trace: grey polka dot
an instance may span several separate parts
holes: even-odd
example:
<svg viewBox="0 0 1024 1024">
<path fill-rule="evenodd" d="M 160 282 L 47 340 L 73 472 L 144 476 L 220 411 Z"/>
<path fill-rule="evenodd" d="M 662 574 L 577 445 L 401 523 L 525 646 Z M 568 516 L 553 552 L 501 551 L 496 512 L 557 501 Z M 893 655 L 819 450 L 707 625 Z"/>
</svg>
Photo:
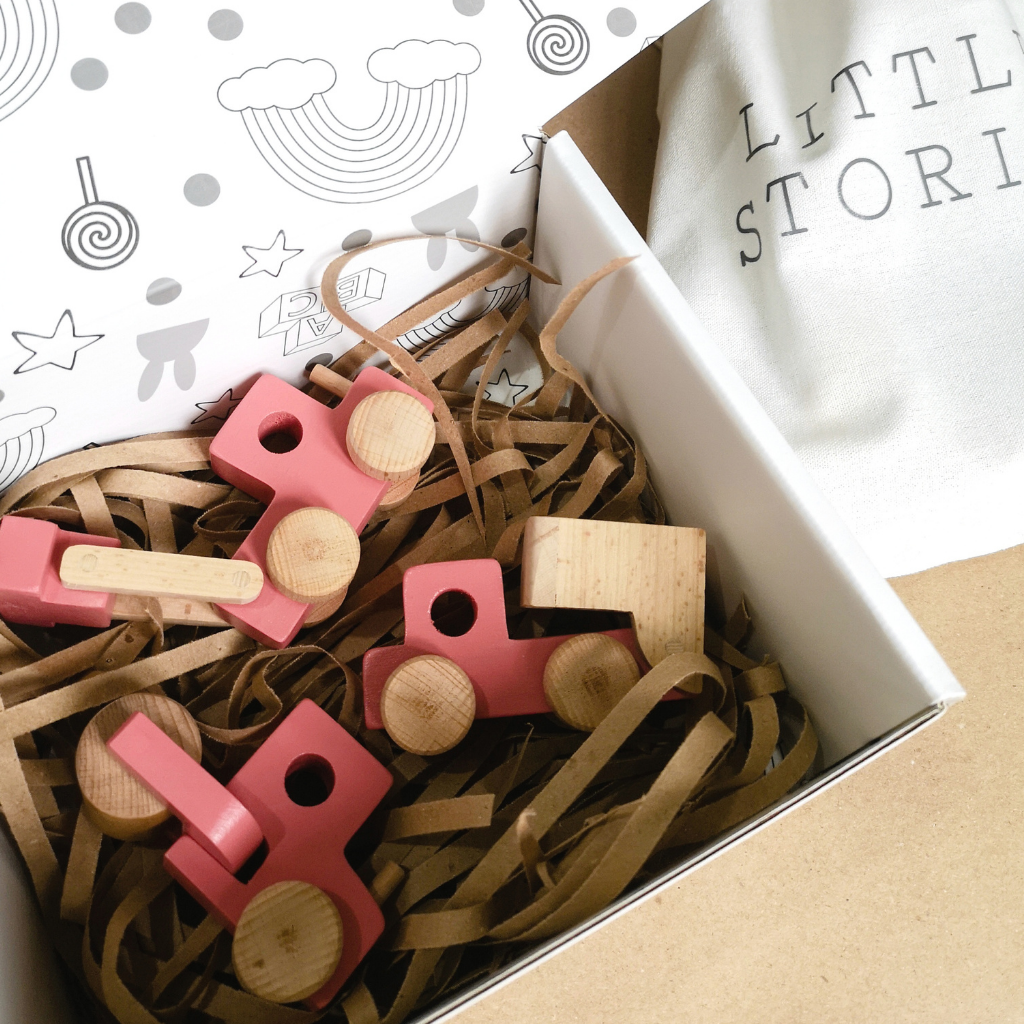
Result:
<svg viewBox="0 0 1024 1024">
<path fill-rule="evenodd" d="M 215 38 L 224 41 L 229 41 L 238 37 L 243 29 L 243 20 L 237 12 L 229 9 L 222 9 L 213 13 L 208 20 L 208 29 Z"/>
<path fill-rule="evenodd" d="M 513 247 L 525 239 L 528 232 L 525 227 L 520 227 L 509 232 L 502 238 L 501 245 L 504 249 Z"/>
<path fill-rule="evenodd" d="M 116 27 L 128 34 L 138 34 L 145 31 L 151 25 L 151 14 L 149 10 L 144 4 L 135 2 L 127 2 L 118 7 L 114 16 Z"/>
<path fill-rule="evenodd" d="M 188 202 L 196 206 L 204 207 L 210 205 L 216 201 L 220 194 L 220 185 L 216 178 L 206 173 L 200 173 L 191 176 L 184 184 L 183 193 Z"/>
<path fill-rule="evenodd" d="M 485 0 L 453 0 L 453 5 L 458 13 L 471 17 L 481 13 L 485 5 Z"/>
<path fill-rule="evenodd" d="M 88 91 L 97 90 L 107 83 L 108 75 L 108 69 L 102 61 L 94 58 L 84 58 L 75 63 L 71 70 L 71 80 L 78 88 Z"/>
<path fill-rule="evenodd" d="M 334 361 L 334 357 L 330 352 L 325 352 L 317 355 L 310 359 L 305 366 L 305 370 L 307 373 L 316 365 L 321 365 L 328 366 Z"/>
<path fill-rule="evenodd" d="M 0 392 L 0 401 L 3 401 L 5 394 L 1 389 Z"/>
<path fill-rule="evenodd" d="M 148 287 L 146 293 L 147 302 L 153 305 L 163 305 L 174 301 L 180 294 L 182 290 L 181 284 L 172 278 L 165 277 L 154 280 Z"/>
<path fill-rule="evenodd" d="M 610 11 L 607 17 L 607 26 L 611 33 L 620 37 L 625 37 L 631 35 L 637 27 L 636 17 L 628 8 L 620 7 Z"/>
<path fill-rule="evenodd" d="M 352 232 L 346 236 L 342 243 L 343 250 L 348 251 L 368 244 L 372 238 L 372 232 L 367 229 L 360 229 Z"/>
</svg>

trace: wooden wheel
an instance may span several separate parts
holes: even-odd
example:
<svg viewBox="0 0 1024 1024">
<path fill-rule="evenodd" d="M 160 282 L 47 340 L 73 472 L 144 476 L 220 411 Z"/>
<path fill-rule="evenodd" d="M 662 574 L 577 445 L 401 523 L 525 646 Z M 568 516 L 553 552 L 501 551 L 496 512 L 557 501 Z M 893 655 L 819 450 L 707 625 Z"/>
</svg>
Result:
<svg viewBox="0 0 1024 1024">
<path fill-rule="evenodd" d="M 640 678 L 640 672 L 636 662 L 627 648 L 617 640 L 600 633 L 574 636 L 555 649 L 545 666 L 543 681 L 545 696 L 557 716 L 570 727 L 591 732 Z"/>
<path fill-rule="evenodd" d="M 267 544 L 266 559 L 267 570 L 275 587 L 285 596 L 292 600 L 317 606 L 326 604 L 344 594 L 358 567 L 360 556 L 359 540 L 353 528 L 344 518 L 325 508 L 306 507 L 286 515 L 275 527 Z"/>
<path fill-rule="evenodd" d="M 323 987 L 334 974 L 342 955 L 343 933 L 341 917 L 332 899 L 315 885 L 298 881 L 286 881 L 269 886 L 254 897 L 245 908 L 238 922 L 232 945 L 232 963 L 239 982 L 248 992 L 274 1003 L 288 1003 L 305 999 Z"/>
<path fill-rule="evenodd" d="M 379 508 L 385 510 L 395 507 L 403 502 L 411 495 L 419 481 L 420 475 L 417 471 L 417 474 L 391 486 L 380 503 Z"/>
<path fill-rule="evenodd" d="M 114 838 L 125 840 L 140 838 L 170 817 L 170 810 L 154 793 L 125 768 L 107 748 L 106 743 L 134 712 L 142 712 L 198 763 L 201 759 L 202 749 L 200 732 L 194 719 L 182 705 L 164 696 L 145 693 L 137 693 L 125 696 L 109 704 L 94 716 L 83 731 L 76 752 L 76 772 L 86 812 L 98 829 Z"/>
<path fill-rule="evenodd" d="M 403 392 L 389 390 L 374 393 L 360 401 L 351 415 L 346 435 L 347 449 L 352 460 L 361 471 L 375 479 L 398 483 L 416 475 L 433 450 L 436 435 L 433 418 L 422 403 L 412 396 Z"/>
<path fill-rule="evenodd" d="M 303 625 L 307 627 L 319 624 L 325 621 L 339 609 L 347 596 L 347 587 L 341 594 L 334 598 L 321 604 L 313 606 L 308 613 Z"/>
<path fill-rule="evenodd" d="M 464 671 L 452 661 L 436 655 L 424 655 L 413 658 L 397 667 L 388 678 L 381 693 L 380 710 L 385 729 L 394 742 L 408 752 L 428 756 L 446 752 L 458 744 L 467 734 L 475 716 L 476 700 L 472 683 Z"/>
</svg>

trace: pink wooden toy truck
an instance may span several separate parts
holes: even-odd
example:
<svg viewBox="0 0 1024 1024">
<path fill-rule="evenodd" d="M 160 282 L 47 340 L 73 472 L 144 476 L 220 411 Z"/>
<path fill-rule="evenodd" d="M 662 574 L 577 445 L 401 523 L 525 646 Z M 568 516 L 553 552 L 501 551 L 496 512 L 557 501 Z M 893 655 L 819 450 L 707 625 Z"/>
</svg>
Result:
<svg viewBox="0 0 1024 1024">
<path fill-rule="evenodd" d="M 325 1007 L 383 931 L 384 920 L 376 901 L 345 859 L 345 846 L 391 787 L 392 776 L 344 729 L 310 700 L 303 700 L 286 718 L 225 787 L 215 781 L 179 746 L 143 714 L 134 713 L 107 743 L 111 752 L 183 821 L 183 834 L 165 854 L 164 866 L 234 937 L 233 959 L 240 982 L 256 994 L 282 1003 L 302 999 L 311 1010 Z M 234 874 L 262 846 L 266 855 L 248 881 L 240 881 Z"/>
<path fill-rule="evenodd" d="M 343 518 L 358 536 L 391 487 L 416 475 L 434 444 L 433 405 L 427 398 L 378 368 L 367 368 L 360 373 L 339 406 L 332 410 L 272 375 L 260 376 L 215 437 L 210 451 L 213 468 L 222 478 L 269 506 L 235 555 L 268 570 L 267 551 L 275 530 L 287 516 L 305 508 L 323 508 Z M 233 625 L 269 646 L 281 649 L 291 641 L 316 605 L 283 594 L 283 580 L 271 564 L 261 596 L 243 608 L 219 606 L 220 613 Z M 356 568 L 350 559 L 334 593 L 342 595 Z M 305 556 L 316 556 L 315 546 L 306 545 Z M 304 558 L 302 544 L 298 544 L 296 563 Z"/>
</svg>

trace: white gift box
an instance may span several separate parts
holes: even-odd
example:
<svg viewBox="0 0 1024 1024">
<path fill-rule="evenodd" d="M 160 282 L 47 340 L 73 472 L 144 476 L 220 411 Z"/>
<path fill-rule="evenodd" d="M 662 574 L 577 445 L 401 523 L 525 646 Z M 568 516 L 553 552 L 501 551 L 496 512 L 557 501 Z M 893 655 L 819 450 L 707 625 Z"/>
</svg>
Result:
<svg viewBox="0 0 1024 1024">
<path fill-rule="evenodd" d="M 566 933 L 528 949 L 510 965 L 414 1018 L 421 1024 L 448 1016 L 680 878 L 936 719 L 965 694 L 928 640 L 822 497 L 784 440 L 710 339 L 664 271 L 571 140 L 564 132 L 546 146 L 536 233 L 536 262 L 567 284 L 560 287 L 534 283 L 531 298 L 539 323 L 551 316 L 564 290 L 616 256 L 635 255 L 639 258 L 594 288 L 560 335 L 559 349 L 585 373 L 600 403 L 631 432 L 647 455 L 653 480 L 672 524 L 704 527 L 729 607 L 744 593 L 755 615 L 757 647 L 781 660 L 791 690 L 809 711 L 822 745 L 825 770 L 776 803 Z M 0 1020 L 52 1022 L 74 1020 L 36 913 L 28 882 L 8 841 L 0 842 Z"/>
</svg>

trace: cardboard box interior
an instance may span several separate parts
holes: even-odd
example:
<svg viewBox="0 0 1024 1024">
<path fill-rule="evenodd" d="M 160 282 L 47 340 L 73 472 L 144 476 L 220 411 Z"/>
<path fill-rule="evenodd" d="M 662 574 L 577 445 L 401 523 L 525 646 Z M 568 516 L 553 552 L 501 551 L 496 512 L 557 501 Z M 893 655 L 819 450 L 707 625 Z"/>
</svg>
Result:
<svg viewBox="0 0 1024 1024">
<path fill-rule="evenodd" d="M 822 742 L 824 771 L 770 808 L 707 845 L 655 879 L 623 895 L 601 913 L 564 934 L 528 950 L 507 968 L 415 1018 L 418 1023 L 440 1019 L 553 955 L 600 924 L 606 923 L 922 727 L 963 697 L 963 691 L 903 605 L 870 564 L 805 473 L 793 453 L 711 341 L 644 242 L 569 136 L 562 132 L 547 145 L 538 212 L 536 261 L 565 283 L 561 286 L 535 285 L 530 295 L 538 325 L 549 319 L 567 289 L 615 257 L 634 254 L 638 259 L 591 291 L 559 336 L 559 350 L 581 368 L 605 409 L 628 428 L 644 450 L 670 522 L 707 529 L 710 561 L 721 581 L 728 607 L 744 593 L 754 608 L 758 644 L 783 662 L 790 688 L 808 709 Z"/>
<path fill-rule="evenodd" d="M 799 464 L 737 377 L 723 361 L 633 227 L 568 136 L 561 133 L 548 146 L 538 217 L 537 260 L 570 285 L 618 255 L 638 255 L 635 261 L 590 294 L 561 336 L 562 350 L 584 370 L 602 403 L 634 433 L 646 452 L 671 522 L 707 527 L 715 570 L 731 603 L 745 592 L 757 610 L 759 644 L 784 660 L 792 689 L 809 709 L 822 739 L 826 771 L 785 799 L 565 935 L 532 949 L 498 975 L 421 1016 L 433 1020 L 551 954 L 601 921 L 608 920 L 788 808 L 929 719 L 963 694 L 899 601 L 876 575 L 800 469 Z M 553 313 L 564 287 L 538 287 L 534 302 L 541 323 Z"/>
</svg>

